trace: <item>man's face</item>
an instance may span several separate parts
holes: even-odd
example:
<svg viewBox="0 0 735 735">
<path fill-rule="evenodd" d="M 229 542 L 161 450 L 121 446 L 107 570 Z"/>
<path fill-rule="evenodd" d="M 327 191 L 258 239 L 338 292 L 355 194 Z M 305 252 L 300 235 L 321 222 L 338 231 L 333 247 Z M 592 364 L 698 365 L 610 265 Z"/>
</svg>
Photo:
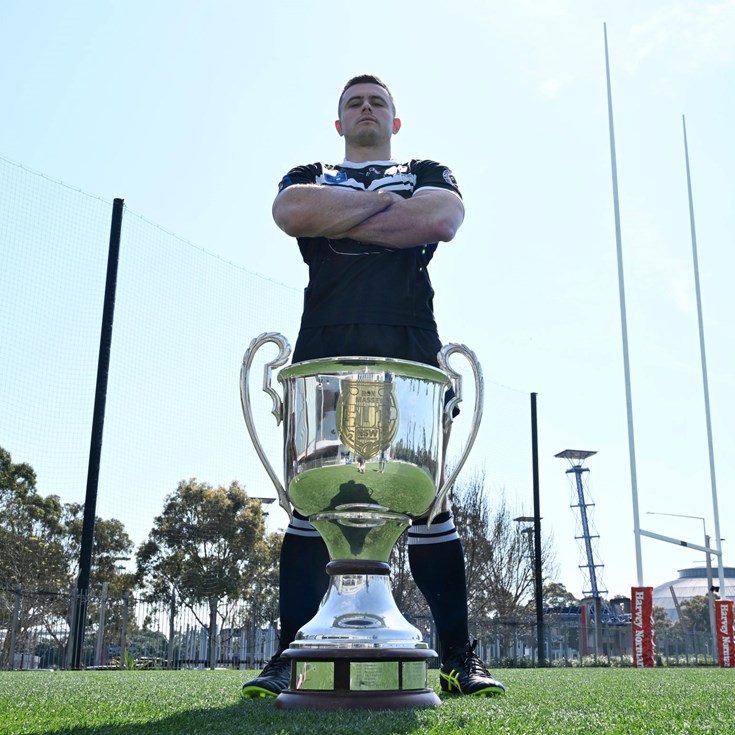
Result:
<svg viewBox="0 0 735 735">
<path fill-rule="evenodd" d="M 380 145 L 388 141 L 400 128 L 400 120 L 396 118 L 393 104 L 387 91 L 379 85 L 371 83 L 355 84 L 346 90 L 339 104 L 339 119 L 335 123 L 336 129 L 349 143 L 363 147 Z"/>
</svg>

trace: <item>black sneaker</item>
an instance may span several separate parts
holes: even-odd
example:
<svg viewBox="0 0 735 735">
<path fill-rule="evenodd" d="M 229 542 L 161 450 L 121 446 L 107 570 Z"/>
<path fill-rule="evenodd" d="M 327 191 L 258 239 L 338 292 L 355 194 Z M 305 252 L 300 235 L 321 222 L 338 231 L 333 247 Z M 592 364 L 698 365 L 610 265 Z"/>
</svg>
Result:
<svg viewBox="0 0 735 735">
<path fill-rule="evenodd" d="M 242 690 L 242 696 L 250 698 L 272 698 L 276 697 L 289 686 L 291 675 L 291 660 L 275 655 L 267 664 L 259 676 L 245 683 Z"/>
<path fill-rule="evenodd" d="M 504 685 L 495 679 L 489 672 L 481 660 L 474 652 L 477 644 L 476 639 L 472 644 L 468 643 L 463 647 L 451 649 L 443 663 L 440 670 L 440 684 L 443 692 L 477 696 L 492 696 L 506 693 Z"/>
</svg>

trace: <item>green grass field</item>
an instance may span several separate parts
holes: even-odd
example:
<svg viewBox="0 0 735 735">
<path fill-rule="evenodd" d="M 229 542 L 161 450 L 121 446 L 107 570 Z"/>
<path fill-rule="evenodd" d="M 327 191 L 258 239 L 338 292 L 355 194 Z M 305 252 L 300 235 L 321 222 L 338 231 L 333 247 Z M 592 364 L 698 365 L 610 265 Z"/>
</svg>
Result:
<svg viewBox="0 0 735 735">
<path fill-rule="evenodd" d="M 520 735 L 563 735 L 612 733 L 630 735 L 733 735 L 735 731 L 735 671 L 717 669 L 580 669 L 504 670 L 497 672 L 508 688 L 506 697 L 489 699 L 446 697 L 438 709 L 379 712 L 366 711 L 312 712 L 277 711 L 270 700 L 242 700 L 239 685 L 253 672 L 237 671 L 0 672 L 0 735 L 67 733 L 75 735 L 137 735 L 201 734 L 290 735 L 441 735 L 498 733 Z M 430 682 L 438 688 L 437 671 L 430 671 Z"/>
</svg>

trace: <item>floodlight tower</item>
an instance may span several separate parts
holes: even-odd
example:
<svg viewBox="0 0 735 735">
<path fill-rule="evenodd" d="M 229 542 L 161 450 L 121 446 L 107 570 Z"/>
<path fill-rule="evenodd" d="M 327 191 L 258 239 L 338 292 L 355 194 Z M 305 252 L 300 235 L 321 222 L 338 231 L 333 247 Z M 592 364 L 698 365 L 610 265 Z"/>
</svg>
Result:
<svg viewBox="0 0 735 735">
<path fill-rule="evenodd" d="M 595 503 L 589 502 L 585 494 L 585 484 L 583 479 L 590 470 L 581 464 L 589 457 L 594 455 L 597 451 L 573 450 L 565 450 L 554 457 L 568 459 L 570 463 L 570 469 L 566 470 L 566 474 L 574 475 L 577 503 L 570 506 L 579 510 L 581 530 L 581 536 L 575 537 L 583 543 L 586 564 L 580 564 L 580 569 L 585 569 L 589 584 L 589 589 L 583 589 L 583 594 L 598 600 L 607 590 L 600 588 L 597 570 L 604 565 L 596 563 L 593 546 L 593 539 L 598 539 L 599 535 L 595 532 L 588 508 L 593 507 Z"/>
</svg>

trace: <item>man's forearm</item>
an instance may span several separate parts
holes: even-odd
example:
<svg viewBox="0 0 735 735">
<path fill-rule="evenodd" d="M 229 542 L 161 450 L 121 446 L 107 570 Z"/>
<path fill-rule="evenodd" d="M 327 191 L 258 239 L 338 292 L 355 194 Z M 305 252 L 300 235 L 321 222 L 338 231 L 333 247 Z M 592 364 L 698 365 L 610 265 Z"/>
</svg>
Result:
<svg viewBox="0 0 735 735">
<path fill-rule="evenodd" d="M 278 195 L 273 206 L 273 215 L 278 226 L 288 234 L 295 237 L 324 237 L 335 238 L 342 237 L 344 232 L 351 230 L 372 217 L 386 210 L 399 198 L 395 195 L 384 192 L 363 192 L 331 186 L 311 185 L 292 185 Z"/>
<path fill-rule="evenodd" d="M 339 237 L 349 238 L 397 249 L 407 248 L 434 242 L 447 242 L 453 238 L 463 219 L 464 210 L 460 200 L 450 193 L 431 192 L 426 195 L 405 199 L 396 196 L 393 206 L 374 214 L 349 230 L 339 234 Z"/>
</svg>

